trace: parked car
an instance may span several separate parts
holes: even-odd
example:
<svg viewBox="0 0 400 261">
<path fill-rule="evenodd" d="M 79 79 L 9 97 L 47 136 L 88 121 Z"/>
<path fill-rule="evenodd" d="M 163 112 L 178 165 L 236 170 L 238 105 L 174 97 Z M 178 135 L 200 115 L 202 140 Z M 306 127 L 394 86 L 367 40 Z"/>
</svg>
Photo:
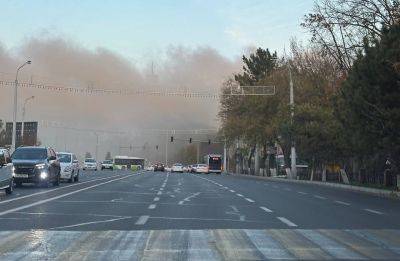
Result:
<svg viewBox="0 0 400 261">
<path fill-rule="evenodd" d="M 58 186 L 60 183 L 60 175 L 61 169 L 59 160 L 58 160 L 55 152 L 52 148 L 48 147 L 28 146 L 30 147 L 20 147 L 16 149 L 12 155 L 12 159 L 14 180 L 16 186 L 20 186 L 24 183 L 34 183 L 37 185 L 41 185 L 48 186 L 51 182 L 54 186 Z"/>
<path fill-rule="evenodd" d="M 155 173 L 157 171 L 163 171 L 161 172 L 165 171 L 165 167 L 164 164 L 160 163 L 158 163 L 154 165 L 154 169 Z"/>
<path fill-rule="evenodd" d="M 209 173 L 209 170 L 208 165 L 204 164 L 196 164 L 194 168 L 194 172 L 197 173 Z"/>
<path fill-rule="evenodd" d="M 79 180 L 79 163 L 75 154 L 67 152 L 57 152 L 57 156 L 59 160 L 61 169 L 61 179 L 68 180 L 69 183 L 76 182 L 80 181 Z"/>
<path fill-rule="evenodd" d="M 13 167 L 11 161 L 11 157 L 8 150 L 0 148 L 0 189 L 4 189 L 6 193 L 7 194 L 11 194 L 13 191 L 14 184 L 13 177 Z"/>
<path fill-rule="evenodd" d="M 171 172 L 179 172 L 183 173 L 183 165 L 179 163 L 176 163 L 172 165 Z"/>
<path fill-rule="evenodd" d="M 84 160 L 83 169 L 84 170 L 93 170 L 97 171 L 97 166 L 98 168 L 96 160 L 92 158 L 87 158 Z"/>
<path fill-rule="evenodd" d="M 111 160 L 104 160 L 101 164 L 101 170 L 110 169 L 108 170 L 113 170 L 113 161 Z"/>
<path fill-rule="evenodd" d="M 168 166 L 166 166 L 165 169 L 166 172 L 171 172 L 172 168 Z"/>
</svg>

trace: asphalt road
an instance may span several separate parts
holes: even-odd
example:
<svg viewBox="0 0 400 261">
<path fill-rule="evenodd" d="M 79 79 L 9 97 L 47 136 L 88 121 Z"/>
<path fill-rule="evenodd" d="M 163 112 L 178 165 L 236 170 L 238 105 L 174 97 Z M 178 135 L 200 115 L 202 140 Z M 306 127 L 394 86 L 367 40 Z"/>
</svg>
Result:
<svg viewBox="0 0 400 261">
<path fill-rule="evenodd" d="M 2 196 L 0 202 L 0 259 L 85 259 L 123 260 L 142 259 L 149 260 L 172 259 L 176 260 L 251 259 L 255 260 L 266 259 L 400 259 L 400 201 L 332 188 L 312 185 L 253 179 L 228 175 L 148 172 L 112 171 L 83 171 L 79 183 L 63 183 L 60 187 L 40 188 L 29 186 L 17 188 L 12 196 Z"/>
</svg>

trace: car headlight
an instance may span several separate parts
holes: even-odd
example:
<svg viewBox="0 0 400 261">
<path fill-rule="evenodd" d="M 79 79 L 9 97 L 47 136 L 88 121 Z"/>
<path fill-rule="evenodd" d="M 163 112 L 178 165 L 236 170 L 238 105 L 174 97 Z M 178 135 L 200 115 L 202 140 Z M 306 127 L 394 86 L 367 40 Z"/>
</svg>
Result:
<svg viewBox="0 0 400 261">
<path fill-rule="evenodd" d="M 42 179 L 46 179 L 48 177 L 48 173 L 44 171 L 43 170 L 40 174 L 40 178 Z"/>
<path fill-rule="evenodd" d="M 34 166 L 38 169 L 44 169 L 46 165 L 43 163 L 39 164 L 37 164 Z"/>
</svg>

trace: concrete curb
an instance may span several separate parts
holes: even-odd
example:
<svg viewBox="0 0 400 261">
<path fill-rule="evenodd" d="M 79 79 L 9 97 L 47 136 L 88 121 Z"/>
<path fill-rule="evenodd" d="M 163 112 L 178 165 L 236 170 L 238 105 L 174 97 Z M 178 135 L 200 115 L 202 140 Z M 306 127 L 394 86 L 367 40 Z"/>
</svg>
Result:
<svg viewBox="0 0 400 261">
<path fill-rule="evenodd" d="M 381 197 L 388 198 L 396 199 L 400 200 L 400 192 L 394 191 L 384 190 L 380 189 L 363 187 L 359 186 L 350 185 L 334 183 L 314 181 L 300 180 L 290 180 L 285 178 L 275 177 L 258 176 L 238 174 L 230 173 L 225 174 L 235 176 L 242 177 L 246 177 L 256 179 L 269 180 L 287 182 L 295 183 L 310 184 L 314 185 L 330 187 L 342 189 L 356 192 L 365 193 Z"/>
</svg>

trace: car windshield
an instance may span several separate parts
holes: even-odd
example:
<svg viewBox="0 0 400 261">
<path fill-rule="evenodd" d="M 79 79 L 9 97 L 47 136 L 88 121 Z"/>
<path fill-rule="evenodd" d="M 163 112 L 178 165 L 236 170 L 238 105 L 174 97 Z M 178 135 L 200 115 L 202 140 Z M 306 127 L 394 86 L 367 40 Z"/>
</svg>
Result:
<svg viewBox="0 0 400 261">
<path fill-rule="evenodd" d="M 19 148 L 13 153 L 12 158 L 14 160 L 42 160 L 47 158 L 47 150 L 42 148 Z"/>
<path fill-rule="evenodd" d="M 182 164 L 176 163 L 178 164 L 174 164 L 174 166 L 179 167 L 184 166 Z"/>
<path fill-rule="evenodd" d="M 60 163 L 70 163 L 72 162 L 72 158 L 71 154 L 66 154 L 60 153 L 56 155 L 60 158 L 59 159 Z"/>
<path fill-rule="evenodd" d="M 103 164 L 111 164 L 113 162 L 110 160 L 107 160 L 103 161 Z"/>
<path fill-rule="evenodd" d="M 94 163 L 97 162 L 93 159 L 85 159 L 85 163 Z"/>
</svg>

